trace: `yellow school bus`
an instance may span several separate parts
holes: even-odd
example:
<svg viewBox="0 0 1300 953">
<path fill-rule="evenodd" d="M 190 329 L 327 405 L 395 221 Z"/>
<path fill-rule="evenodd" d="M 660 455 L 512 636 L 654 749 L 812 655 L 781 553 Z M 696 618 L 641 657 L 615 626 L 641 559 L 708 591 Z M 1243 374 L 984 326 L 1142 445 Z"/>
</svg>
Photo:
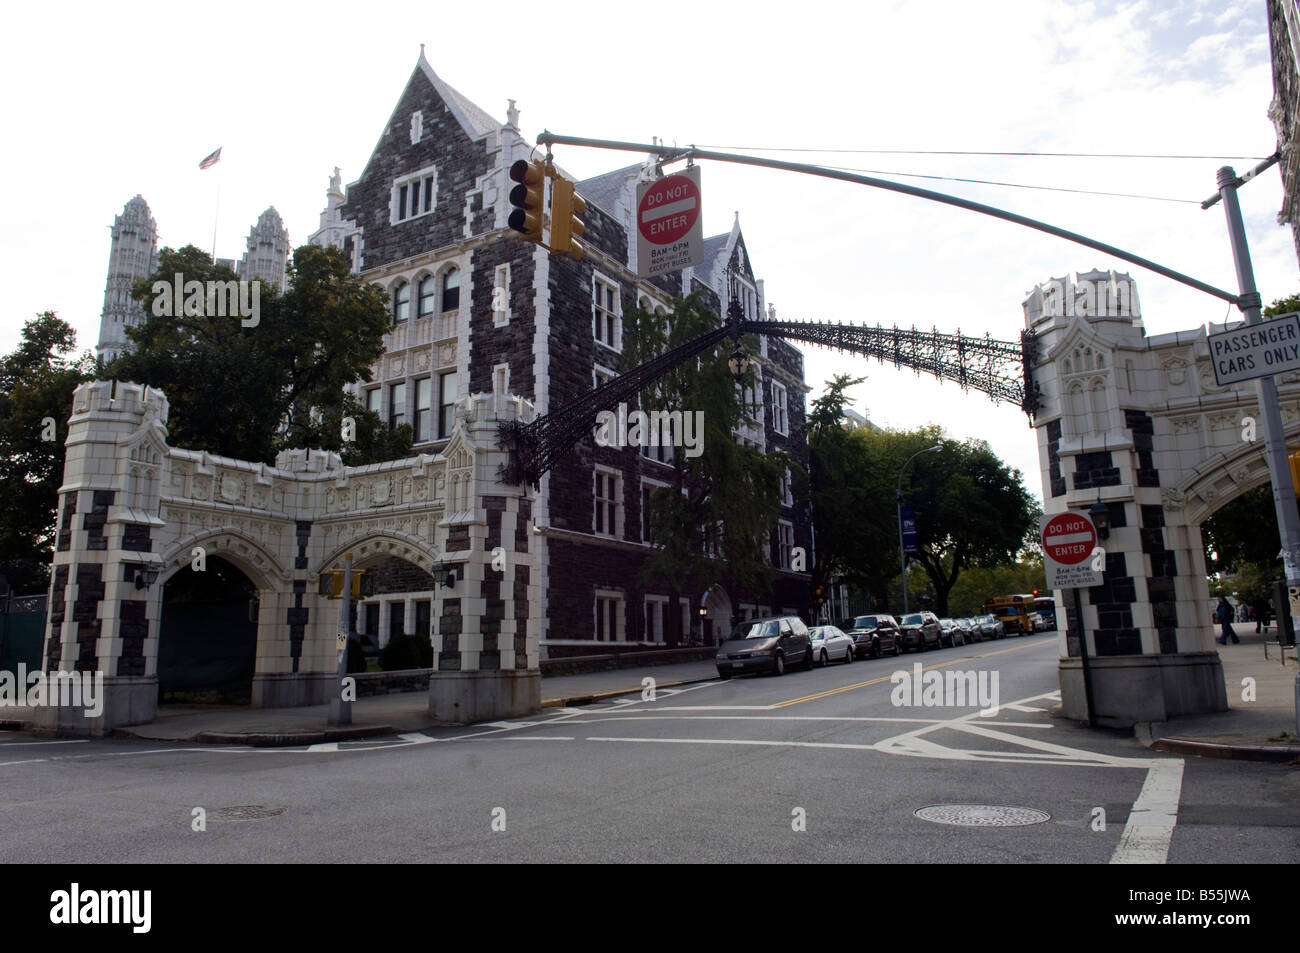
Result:
<svg viewBox="0 0 1300 953">
<path fill-rule="evenodd" d="M 1002 622 L 1007 633 L 1032 634 L 1035 630 L 1033 619 L 1035 612 L 1035 596 L 1031 594 L 1014 594 L 989 598 L 983 604 L 983 613 L 994 615 Z"/>
</svg>

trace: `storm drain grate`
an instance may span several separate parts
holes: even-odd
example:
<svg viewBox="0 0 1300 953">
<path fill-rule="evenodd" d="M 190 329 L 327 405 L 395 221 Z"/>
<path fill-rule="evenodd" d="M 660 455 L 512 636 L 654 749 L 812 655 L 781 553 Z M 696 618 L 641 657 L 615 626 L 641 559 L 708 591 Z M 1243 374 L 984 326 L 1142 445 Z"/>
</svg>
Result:
<svg viewBox="0 0 1300 953">
<path fill-rule="evenodd" d="M 1033 809 L 1021 807 L 978 805 L 936 805 L 915 810 L 914 815 L 926 821 L 957 826 L 982 827 L 1006 827 L 1035 825 L 1050 820 L 1050 814 Z"/>
<path fill-rule="evenodd" d="M 267 807 L 260 805 L 246 805 L 221 808 L 214 812 L 218 818 L 232 820 L 248 820 L 265 818 L 280 815 L 287 809 L 283 807 Z"/>
</svg>

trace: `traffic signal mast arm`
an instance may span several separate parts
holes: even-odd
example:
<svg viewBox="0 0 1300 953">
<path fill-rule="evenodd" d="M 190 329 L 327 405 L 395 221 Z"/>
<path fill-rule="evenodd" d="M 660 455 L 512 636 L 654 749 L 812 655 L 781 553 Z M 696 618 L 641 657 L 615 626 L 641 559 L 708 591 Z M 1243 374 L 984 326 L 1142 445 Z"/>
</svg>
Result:
<svg viewBox="0 0 1300 953">
<path fill-rule="evenodd" d="M 976 212 L 1044 232 L 1112 255 L 1236 305 L 1240 305 L 1239 296 L 1203 282 L 1114 246 L 1050 224 L 947 194 L 877 178 L 814 165 L 767 158 L 686 148 L 558 135 L 545 130 L 537 138 L 538 145 L 568 145 L 653 154 L 670 161 L 686 158 L 738 163 L 820 176 L 892 191 Z"/>
</svg>

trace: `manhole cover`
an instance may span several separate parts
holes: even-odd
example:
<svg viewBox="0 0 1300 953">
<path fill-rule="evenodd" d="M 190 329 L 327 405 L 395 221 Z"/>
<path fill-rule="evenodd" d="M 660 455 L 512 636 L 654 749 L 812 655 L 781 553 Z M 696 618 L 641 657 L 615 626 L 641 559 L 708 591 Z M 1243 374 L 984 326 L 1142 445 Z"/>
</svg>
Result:
<svg viewBox="0 0 1300 953">
<path fill-rule="evenodd" d="M 919 809 L 914 812 L 915 816 L 930 822 L 960 826 L 983 827 L 1005 827 L 1034 825 L 1050 820 L 1050 815 L 1041 811 L 1020 807 L 976 805 L 938 805 Z"/>
<path fill-rule="evenodd" d="M 287 809 L 283 807 L 277 808 L 258 805 L 247 805 L 221 808 L 214 812 L 218 818 L 233 820 L 247 820 L 271 817 L 281 814 Z"/>
</svg>

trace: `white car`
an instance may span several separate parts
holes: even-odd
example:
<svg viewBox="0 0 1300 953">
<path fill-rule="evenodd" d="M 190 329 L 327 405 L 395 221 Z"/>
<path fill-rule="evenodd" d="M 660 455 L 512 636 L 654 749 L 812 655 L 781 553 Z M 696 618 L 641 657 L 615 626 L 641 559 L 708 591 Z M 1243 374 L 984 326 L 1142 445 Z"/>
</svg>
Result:
<svg viewBox="0 0 1300 953">
<path fill-rule="evenodd" d="M 854 660 L 854 639 L 833 625 L 810 627 L 809 632 L 812 642 L 813 658 L 821 665 L 827 665 L 832 660 L 842 661 L 847 664 Z"/>
</svg>

